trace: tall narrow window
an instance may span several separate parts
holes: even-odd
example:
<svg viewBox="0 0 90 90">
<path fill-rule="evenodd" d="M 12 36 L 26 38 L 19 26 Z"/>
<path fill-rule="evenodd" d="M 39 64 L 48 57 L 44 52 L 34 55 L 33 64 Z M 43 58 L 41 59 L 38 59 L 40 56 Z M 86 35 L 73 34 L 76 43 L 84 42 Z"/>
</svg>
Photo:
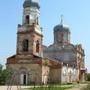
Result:
<svg viewBox="0 0 90 90">
<path fill-rule="evenodd" d="M 28 51 L 29 44 L 28 40 L 24 40 L 23 43 L 23 51 Z"/>
<path fill-rule="evenodd" d="M 39 41 L 37 39 L 36 44 L 36 52 L 39 53 Z"/>
<path fill-rule="evenodd" d="M 29 24 L 29 15 L 27 15 L 26 18 L 26 24 Z"/>
</svg>

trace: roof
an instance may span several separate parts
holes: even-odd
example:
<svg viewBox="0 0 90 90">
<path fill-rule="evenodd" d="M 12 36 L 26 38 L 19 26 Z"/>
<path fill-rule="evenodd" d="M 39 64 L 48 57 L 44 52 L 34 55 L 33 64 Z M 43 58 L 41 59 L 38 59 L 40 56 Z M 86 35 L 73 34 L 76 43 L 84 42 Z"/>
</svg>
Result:
<svg viewBox="0 0 90 90">
<path fill-rule="evenodd" d="M 24 57 L 26 58 L 20 57 L 17 56 L 19 55 L 14 55 L 8 58 L 7 59 L 7 64 L 40 64 L 41 66 L 42 62 L 42 58 L 31 54 L 29 57 Z"/>
<path fill-rule="evenodd" d="M 51 58 L 43 58 L 42 64 L 44 65 L 44 64 L 50 67 L 55 68 L 61 68 L 61 63 L 63 63 L 57 60 L 55 60 Z"/>
</svg>

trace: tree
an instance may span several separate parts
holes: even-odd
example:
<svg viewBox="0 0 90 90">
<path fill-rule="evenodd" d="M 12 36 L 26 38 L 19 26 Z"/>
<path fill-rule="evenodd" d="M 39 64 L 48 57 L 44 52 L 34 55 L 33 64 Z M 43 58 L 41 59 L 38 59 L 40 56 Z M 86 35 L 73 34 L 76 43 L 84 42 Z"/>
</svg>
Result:
<svg viewBox="0 0 90 90">
<path fill-rule="evenodd" d="M 0 73 L 2 70 L 2 65 L 0 63 Z"/>
<path fill-rule="evenodd" d="M 3 66 L 0 64 L 0 85 L 5 85 L 7 80 L 11 77 L 13 73 L 11 69 L 2 69 Z"/>
</svg>

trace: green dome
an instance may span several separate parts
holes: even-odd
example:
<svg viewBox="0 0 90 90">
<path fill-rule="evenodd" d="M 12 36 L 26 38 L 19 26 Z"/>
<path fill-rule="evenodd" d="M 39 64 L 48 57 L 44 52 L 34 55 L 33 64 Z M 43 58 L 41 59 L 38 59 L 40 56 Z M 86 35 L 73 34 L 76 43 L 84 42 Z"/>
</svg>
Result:
<svg viewBox="0 0 90 90">
<path fill-rule="evenodd" d="M 24 8 L 29 7 L 37 7 L 39 10 L 40 7 L 38 3 L 34 2 L 33 2 L 30 0 L 25 0 L 24 4 L 23 5 Z"/>
<path fill-rule="evenodd" d="M 56 25 L 54 28 L 54 31 L 57 32 L 58 31 L 63 32 L 61 31 L 70 32 L 69 29 L 70 28 L 66 25 L 62 25 L 64 24 L 60 25 Z"/>
</svg>

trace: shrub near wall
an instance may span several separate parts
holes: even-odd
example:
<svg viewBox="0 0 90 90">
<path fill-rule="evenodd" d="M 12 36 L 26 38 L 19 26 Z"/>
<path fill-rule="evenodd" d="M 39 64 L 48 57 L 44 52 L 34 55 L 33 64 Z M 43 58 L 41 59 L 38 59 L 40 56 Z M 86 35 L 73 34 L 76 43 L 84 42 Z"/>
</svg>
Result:
<svg viewBox="0 0 90 90">
<path fill-rule="evenodd" d="M 8 69 L 2 69 L 1 64 L 0 66 L 0 85 L 5 85 L 7 81 L 11 76 L 12 74 L 12 70 Z"/>
<path fill-rule="evenodd" d="M 90 73 L 87 73 L 87 81 L 90 81 Z"/>
</svg>

